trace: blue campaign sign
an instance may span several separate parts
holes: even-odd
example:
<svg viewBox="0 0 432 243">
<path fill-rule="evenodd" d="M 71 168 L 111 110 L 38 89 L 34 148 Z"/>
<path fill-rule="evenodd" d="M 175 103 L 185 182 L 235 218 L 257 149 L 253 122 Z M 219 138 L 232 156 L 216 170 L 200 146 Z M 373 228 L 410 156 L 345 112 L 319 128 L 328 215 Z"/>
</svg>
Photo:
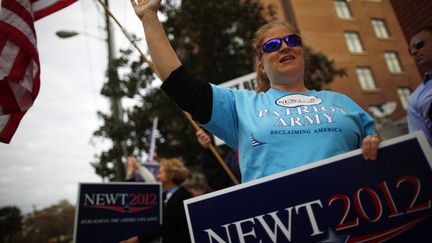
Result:
<svg viewBox="0 0 432 243">
<path fill-rule="evenodd" d="M 115 243 L 143 233 L 156 227 L 161 224 L 162 218 L 162 200 L 161 187 L 160 183 L 145 183 L 125 182 L 123 183 L 81 183 L 79 186 L 77 209 L 75 220 L 74 241 L 78 243 L 96 242 Z"/>
<path fill-rule="evenodd" d="M 364 161 L 359 150 L 353 151 L 298 168 L 187 200 L 185 204 L 191 238 L 195 243 L 276 242 L 384 242 L 431 242 L 432 216 L 431 202 L 432 194 L 432 151 L 422 132 L 403 136 L 381 143 L 377 161 Z"/>
</svg>

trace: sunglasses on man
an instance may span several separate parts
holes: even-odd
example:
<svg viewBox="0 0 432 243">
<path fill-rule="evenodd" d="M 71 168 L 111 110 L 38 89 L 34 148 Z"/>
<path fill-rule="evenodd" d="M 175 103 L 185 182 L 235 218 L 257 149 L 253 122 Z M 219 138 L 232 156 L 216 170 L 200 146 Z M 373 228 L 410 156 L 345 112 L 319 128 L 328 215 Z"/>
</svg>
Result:
<svg viewBox="0 0 432 243">
<path fill-rule="evenodd" d="M 284 42 L 290 47 L 295 47 L 300 46 L 302 45 L 301 38 L 300 36 L 293 34 L 289 35 L 288 35 L 282 38 L 274 38 L 267 41 L 262 45 L 262 51 L 265 52 L 269 53 L 272 52 L 279 50 L 281 47 L 283 42 Z"/>
<path fill-rule="evenodd" d="M 418 40 L 414 42 L 409 48 L 409 54 L 413 55 L 413 53 L 412 53 L 414 49 L 420 50 L 418 49 L 420 49 L 425 45 L 426 41 L 427 40 Z"/>
</svg>

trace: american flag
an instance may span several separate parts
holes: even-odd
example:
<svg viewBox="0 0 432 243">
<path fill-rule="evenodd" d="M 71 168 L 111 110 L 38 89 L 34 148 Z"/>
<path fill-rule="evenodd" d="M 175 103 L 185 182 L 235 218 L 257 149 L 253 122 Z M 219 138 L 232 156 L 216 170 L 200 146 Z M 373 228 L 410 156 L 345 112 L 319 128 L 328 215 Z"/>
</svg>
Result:
<svg viewBox="0 0 432 243">
<path fill-rule="evenodd" d="M 75 0 L 0 0 L 1 5 L 0 10 L 0 142 L 9 143 L 13 136 L 22 118 L 26 112 L 32 105 L 38 94 L 40 83 L 40 66 L 37 48 L 37 42 L 34 22 L 77 1 Z"/>
</svg>

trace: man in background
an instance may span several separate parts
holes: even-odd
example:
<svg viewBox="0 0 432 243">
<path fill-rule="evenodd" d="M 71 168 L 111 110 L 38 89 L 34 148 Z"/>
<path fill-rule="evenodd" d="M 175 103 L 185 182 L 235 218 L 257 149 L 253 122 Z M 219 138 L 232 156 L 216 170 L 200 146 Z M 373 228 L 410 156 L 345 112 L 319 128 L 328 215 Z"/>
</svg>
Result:
<svg viewBox="0 0 432 243">
<path fill-rule="evenodd" d="M 409 132 L 423 131 L 430 145 L 432 146 L 432 25 L 428 25 L 422 28 L 413 34 L 410 40 L 409 48 L 409 52 L 413 57 L 418 65 L 425 71 L 424 77 L 421 83 L 411 95 L 408 101 L 408 124 Z"/>
</svg>

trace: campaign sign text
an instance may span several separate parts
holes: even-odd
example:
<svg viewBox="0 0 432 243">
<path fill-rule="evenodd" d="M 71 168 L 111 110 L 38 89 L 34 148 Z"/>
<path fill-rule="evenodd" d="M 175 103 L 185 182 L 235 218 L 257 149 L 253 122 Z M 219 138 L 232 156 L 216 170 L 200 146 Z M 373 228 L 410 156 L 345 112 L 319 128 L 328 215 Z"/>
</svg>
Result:
<svg viewBox="0 0 432 243">
<path fill-rule="evenodd" d="M 431 202 L 432 194 L 432 173 L 431 169 L 432 153 L 423 134 L 417 133 L 399 137 L 382 143 L 378 152 L 378 161 L 365 161 L 362 157 L 360 149 L 298 168 L 187 200 L 185 204 L 191 236 L 196 243 L 277 242 L 384 242 L 432 242 Z"/>
<path fill-rule="evenodd" d="M 79 186 L 78 203 L 78 207 L 75 219 L 75 243 L 81 243 L 94 242 L 115 243 L 143 233 L 161 224 L 162 216 L 162 210 L 161 187 L 160 183 L 142 183 L 126 182 L 124 183 L 81 183 Z"/>
</svg>

